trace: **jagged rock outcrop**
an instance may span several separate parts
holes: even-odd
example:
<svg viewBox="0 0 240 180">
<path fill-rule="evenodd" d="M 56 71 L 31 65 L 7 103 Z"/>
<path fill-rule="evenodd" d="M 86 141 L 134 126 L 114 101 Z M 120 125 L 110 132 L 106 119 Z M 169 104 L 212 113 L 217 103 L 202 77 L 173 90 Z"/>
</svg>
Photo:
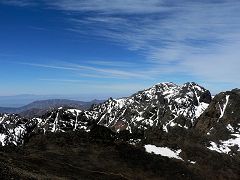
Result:
<svg viewBox="0 0 240 180">
<path fill-rule="evenodd" d="M 239 119 L 240 115 L 240 90 L 233 90 L 231 91 L 223 92 L 216 95 L 205 112 L 201 115 L 196 124 L 196 129 L 197 129 L 205 133 L 206 133 L 212 128 L 213 128 L 219 124 L 222 124 L 226 126 L 229 124 L 234 127 L 235 127 L 234 130 L 238 130 Z"/>
</svg>

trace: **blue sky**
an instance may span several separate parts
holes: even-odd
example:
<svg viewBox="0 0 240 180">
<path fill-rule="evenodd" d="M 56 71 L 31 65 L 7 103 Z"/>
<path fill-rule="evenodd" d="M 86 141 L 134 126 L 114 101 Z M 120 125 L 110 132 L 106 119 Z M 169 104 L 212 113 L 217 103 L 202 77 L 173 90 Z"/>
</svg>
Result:
<svg viewBox="0 0 240 180">
<path fill-rule="evenodd" d="M 240 86 L 240 50 L 240 1 L 236 0 L 127 0 L 35 0 L 0 0 L 0 61 L 1 65 L 0 76 L 0 96 L 23 94 L 60 95 L 73 95 L 80 96 L 85 100 L 89 99 L 126 96 L 159 82 L 171 81 L 180 84 L 189 81 L 194 81 L 206 87 L 214 93 Z"/>
</svg>

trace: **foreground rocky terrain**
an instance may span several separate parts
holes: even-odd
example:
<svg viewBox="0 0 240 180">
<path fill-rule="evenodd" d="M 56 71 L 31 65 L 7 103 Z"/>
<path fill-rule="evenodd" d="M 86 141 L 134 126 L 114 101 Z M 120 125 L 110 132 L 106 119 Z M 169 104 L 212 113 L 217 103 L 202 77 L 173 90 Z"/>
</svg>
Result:
<svg viewBox="0 0 240 180">
<path fill-rule="evenodd" d="M 80 179 L 85 179 L 124 179 L 240 179 L 240 90 L 236 89 L 218 94 L 213 99 L 209 91 L 195 83 L 187 83 L 181 86 L 171 83 L 159 83 L 148 89 L 136 93 L 129 97 L 118 99 L 110 99 L 103 103 L 92 107 L 88 110 L 69 109 L 60 107 L 50 111 L 41 116 L 32 118 L 25 118 L 15 114 L 0 114 L 0 134 L 1 154 L 0 173 L 3 178 L 44 179 Z"/>
</svg>

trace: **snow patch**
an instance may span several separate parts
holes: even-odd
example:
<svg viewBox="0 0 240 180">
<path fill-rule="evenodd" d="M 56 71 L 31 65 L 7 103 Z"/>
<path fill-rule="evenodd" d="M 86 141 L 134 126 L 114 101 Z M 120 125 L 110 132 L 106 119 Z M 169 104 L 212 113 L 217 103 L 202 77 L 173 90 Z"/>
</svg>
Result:
<svg viewBox="0 0 240 180">
<path fill-rule="evenodd" d="M 0 145 L 5 146 L 5 141 L 6 135 L 4 134 L 0 134 Z"/>
<path fill-rule="evenodd" d="M 208 150 L 216 151 L 220 153 L 224 153 L 228 154 L 231 150 L 227 147 L 223 145 L 218 145 L 214 142 L 210 142 L 210 146 L 206 148 L 210 149 Z"/>
<path fill-rule="evenodd" d="M 228 124 L 226 128 L 231 132 L 233 133 L 234 132 L 234 128 L 230 125 L 232 124 Z"/>
<path fill-rule="evenodd" d="M 200 105 L 195 107 L 195 116 L 196 118 L 200 117 L 201 114 L 206 110 L 209 105 L 209 104 L 202 102 L 201 101 Z"/>
<path fill-rule="evenodd" d="M 176 151 L 174 151 L 167 147 L 156 147 L 158 146 L 147 144 L 149 145 L 145 145 L 145 147 L 144 145 L 146 152 L 150 153 L 154 153 L 154 154 L 163 156 L 167 157 L 172 158 L 183 160 L 179 155 L 181 153 L 181 149 L 180 149 Z"/>
<path fill-rule="evenodd" d="M 124 107 L 126 101 L 127 100 L 123 98 L 121 99 L 113 99 L 116 101 L 117 105 L 120 109 Z"/>
<path fill-rule="evenodd" d="M 194 161 L 188 160 L 188 162 L 192 164 L 196 164 L 196 161 Z"/>
<path fill-rule="evenodd" d="M 80 114 L 82 111 L 78 109 L 68 109 L 67 111 L 71 113 L 77 115 L 75 114 Z"/>
<path fill-rule="evenodd" d="M 130 139 L 129 142 L 129 144 L 134 145 L 134 146 L 142 141 L 140 140 L 142 139 Z"/>
<path fill-rule="evenodd" d="M 237 146 L 238 148 L 237 152 L 238 151 L 240 151 L 240 135 L 238 134 L 233 134 L 231 135 L 236 137 L 237 138 L 232 138 L 228 140 L 224 141 L 220 141 L 220 144 L 218 145 L 214 142 L 210 142 L 211 146 L 207 147 L 208 149 L 219 152 L 220 153 L 224 153 L 228 154 L 231 150 L 230 147 Z"/>
</svg>

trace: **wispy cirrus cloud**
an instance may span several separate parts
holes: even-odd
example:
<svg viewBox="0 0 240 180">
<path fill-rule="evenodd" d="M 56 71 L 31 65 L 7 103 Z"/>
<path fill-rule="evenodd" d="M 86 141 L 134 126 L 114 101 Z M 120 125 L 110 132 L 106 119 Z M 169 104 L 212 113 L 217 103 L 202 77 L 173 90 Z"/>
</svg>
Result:
<svg viewBox="0 0 240 180">
<path fill-rule="evenodd" d="M 41 78 L 37 80 L 44 81 L 56 82 L 60 82 L 67 83 L 65 82 L 70 83 L 85 83 L 87 82 L 82 80 L 76 79 L 63 79 L 49 78 Z"/>
<path fill-rule="evenodd" d="M 53 0 L 48 2 L 48 4 L 59 9 L 67 11 L 77 11 L 75 12 L 84 11 L 93 11 L 102 13 L 107 14 L 116 14 L 114 13 L 123 14 L 138 14 L 155 13 L 160 11 L 164 11 L 169 8 L 161 5 L 165 2 L 162 0 L 147 0 L 149 1 L 141 0 L 124 0 L 126 1 L 118 0 L 111 1 L 107 0 L 80 0 L 82 1 L 74 0 Z"/>
<path fill-rule="evenodd" d="M 65 66 L 41 65 L 41 67 L 75 71 L 83 71 L 86 76 L 110 76 L 118 78 L 159 78 L 159 75 L 172 75 L 177 76 L 181 73 L 191 76 L 192 80 L 199 79 L 203 81 L 218 83 L 231 83 L 235 86 L 240 86 L 240 71 L 236 68 L 240 66 L 238 46 L 240 47 L 240 0 L 132 0 L 113 0 L 115 1 L 106 0 L 41 0 L 49 8 L 66 12 L 66 17 L 69 23 L 68 30 L 88 36 L 97 37 L 101 37 L 142 55 L 146 58 L 144 63 L 145 69 L 139 68 L 134 70 L 135 65 L 129 65 L 132 69 L 126 69 L 118 63 L 114 66 L 114 62 L 104 62 L 98 61 L 98 63 L 87 65 L 70 65 Z M 20 0 L 24 4 L 32 1 Z M 18 1 L 12 0 L 12 4 Z"/>
<path fill-rule="evenodd" d="M 161 71 L 173 73 L 185 73 L 199 78 L 202 80 L 206 80 L 225 83 L 233 81 L 240 86 L 240 81 L 234 77 L 240 76 L 240 72 L 229 64 L 238 65 L 239 55 L 236 50 L 240 45 L 240 25 L 239 21 L 240 17 L 240 2 L 237 0 L 214 0 L 204 1 L 182 0 L 169 0 L 171 1 L 159 0 L 142 1 L 136 0 L 121 1 L 95 0 L 81 1 L 73 0 L 69 1 L 65 0 L 57 0 L 50 3 L 51 7 L 70 12 L 87 13 L 78 17 L 70 18 L 72 25 L 72 30 L 79 33 L 90 33 L 95 36 L 103 37 L 144 55 L 148 62 L 155 63 L 152 68 L 152 72 Z M 86 32 L 81 28 L 84 24 L 90 31 Z M 220 77 L 224 75 L 224 79 Z"/>
<path fill-rule="evenodd" d="M 122 61 L 115 61 L 107 60 L 109 61 L 104 60 L 106 61 L 100 60 L 94 60 L 92 61 L 88 61 L 88 63 L 92 65 L 96 65 L 108 67 L 119 67 L 123 68 L 128 67 L 134 67 L 139 66 L 137 65 L 139 64 L 130 62 Z"/>
<path fill-rule="evenodd" d="M 35 2 L 31 0 L 1 0 L 0 3 L 0 4 L 3 3 L 1 4 L 11 5 L 23 7 L 27 6 L 31 6 L 36 5 L 36 0 Z"/>
<path fill-rule="evenodd" d="M 111 68 L 102 67 L 98 67 L 94 66 L 86 65 L 75 64 L 67 62 L 63 62 L 59 63 L 59 62 L 56 64 L 49 64 L 29 63 L 20 63 L 23 65 L 32 66 L 41 68 L 54 69 L 58 70 L 71 71 L 80 76 L 91 77 L 101 77 L 108 78 L 127 79 L 135 78 L 142 79 L 151 79 L 152 77 L 142 71 L 138 70 L 129 72 L 129 71 Z"/>
</svg>

